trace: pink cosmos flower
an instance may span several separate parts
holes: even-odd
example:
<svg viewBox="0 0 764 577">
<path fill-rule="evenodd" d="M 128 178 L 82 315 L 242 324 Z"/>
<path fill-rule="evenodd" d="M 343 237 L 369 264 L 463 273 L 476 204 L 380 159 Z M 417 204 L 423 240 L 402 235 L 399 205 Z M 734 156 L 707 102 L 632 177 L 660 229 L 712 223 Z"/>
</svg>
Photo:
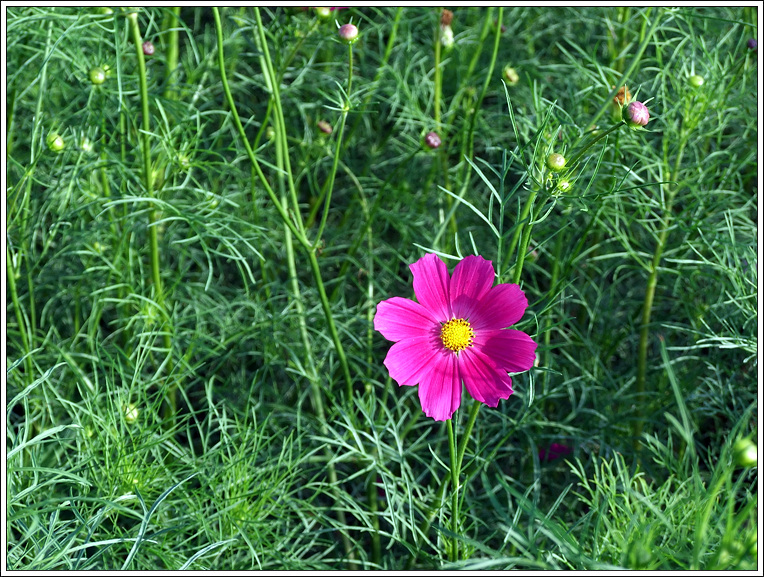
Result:
<svg viewBox="0 0 764 577">
<path fill-rule="evenodd" d="M 558 443 L 553 443 L 547 448 L 541 448 L 538 453 L 540 462 L 546 460 L 551 461 L 572 453 L 573 449 L 566 445 Z"/>
<path fill-rule="evenodd" d="M 398 296 L 378 303 L 373 327 L 387 339 L 394 342 L 384 361 L 390 375 L 399 385 L 419 385 L 419 399 L 426 415 L 438 421 L 449 420 L 461 404 L 462 380 L 472 398 L 496 408 L 500 399 L 507 399 L 513 392 L 508 372 L 526 371 L 534 365 L 537 344 L 524 332 L 506 328 L 521 319 L 529 303 L 518 284 L 500 284 L 493 288 L 494 270 L 491 262 L 479 256 L 467 256 L 457 264 L 450 278 L 445 263 L 435 254 L 428 254 L 409 266 L 413 275 L 413 289 L 419 303 Z"/>
</svg>

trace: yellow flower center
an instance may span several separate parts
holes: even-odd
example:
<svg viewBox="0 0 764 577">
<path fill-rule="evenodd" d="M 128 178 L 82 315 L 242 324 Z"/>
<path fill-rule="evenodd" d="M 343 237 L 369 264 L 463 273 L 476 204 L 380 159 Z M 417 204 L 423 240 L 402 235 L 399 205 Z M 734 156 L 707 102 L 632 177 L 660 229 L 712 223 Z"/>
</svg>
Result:
<svg viewBox="0 0 764 577">
<path fill-rule="evenodd" d="M 441 341 L 445 347 L 457 353 L 471 345 L 474 337 L 474 332 L 467 320 L 459 318 L 450 320 L 443 325 L 441 329 Z"/>
</svg>

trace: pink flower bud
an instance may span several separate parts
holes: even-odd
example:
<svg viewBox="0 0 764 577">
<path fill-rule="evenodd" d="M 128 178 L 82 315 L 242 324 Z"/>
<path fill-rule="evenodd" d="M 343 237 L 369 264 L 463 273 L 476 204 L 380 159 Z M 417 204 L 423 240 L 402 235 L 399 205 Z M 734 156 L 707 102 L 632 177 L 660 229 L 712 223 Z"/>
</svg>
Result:
<svg viewBox="0 0 764 577">
<path fill-rule="evenodd" d="M 338 33 L 341 40 L 347 44 L 353 43 L 358 37 L 358 29 L 355 25 L 351 24 L 345 24 L 339 28 L 339 32 Z"/>
<path fill-rule="evenodd" d="M 642 102 L 634 101 L 624 108 L 622 118 L 631 129 L 640 129 L 647 125 L 650 117 L 648 109 Z"/>
<path fill-rule="evenodd" d="M 149 56 L 153 55 L 155 50 L 153 43 L 149 41 L 145 41 L 142 45 L 142 47 L 144 55 Z"/>
<path fill-rule="evenodd" d="M 441 144 L 441 139 L 436 132 L 429 132 L 425 137 L 424 141 L 427 146 L 432 149 L 437 149 Z"/>
<path fill-rule="evenodd" d="M 333 129 L 332 127 L 327 121 L 323 120 L 319 120 L 317 123 L 318 128 L 324 133 L 328 135 L 333 133 Z"/>
</svg>

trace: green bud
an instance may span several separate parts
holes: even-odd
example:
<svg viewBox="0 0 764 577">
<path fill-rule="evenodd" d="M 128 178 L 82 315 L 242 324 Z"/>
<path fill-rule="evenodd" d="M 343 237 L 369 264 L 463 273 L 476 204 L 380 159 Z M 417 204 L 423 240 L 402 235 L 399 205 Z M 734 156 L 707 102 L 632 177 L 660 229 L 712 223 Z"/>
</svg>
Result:
<svg viewBox="0 0 764 577">
<path fill-rule="evenodd" d="M 688 80 L 691 86 L 698 88 L 704 84 L 704 79 L 702 76 L 698 75 L 691 75 Z"/>
<path fill-rule="evenodd" d="M 96 85 L 100 85 L 104 83 L 106 79 L 106 73 L 102 67 L 98 66 L 93 68 L 89 71 L 89 77 L 92 84 Z"/>
<path fill-rule="evenodd" d="M 757 465 L 757 447 L 750 439 L 744 438 L 740 438 L 733 444 L 733 459 L 738 466 L 749 468 Z"/>
<path fill-rule="evenodd" d="M 555 172 L 562 171 L 565 167 L 566 163 L 566 159 L 561 154 L 555 153 L 551 153 L 547 158 L 546 164 L 549 169 Z"/>
<path fill-rule="evenodd" d="M 328 7 L 316 7 L 314 9 L 318 17 L 323 20 L 327 20 L 331 15 L 331 9 Z"/>
<path fill-rule="evenodd" d="M 46 143 L 49 149 L 54 152 L 60 152 L 64 150 L 65 146 L 65 142 L 59 134 L 55 133 L 49 133 L 46 139 Z"/>
<path fill-rule="evenodd" d="M 519 76 L 515 69 L 508 65 L 503 68 L 503 77 L 506 83 L 511 86 L 516 85 L 519 81 Z"/>
</svg>

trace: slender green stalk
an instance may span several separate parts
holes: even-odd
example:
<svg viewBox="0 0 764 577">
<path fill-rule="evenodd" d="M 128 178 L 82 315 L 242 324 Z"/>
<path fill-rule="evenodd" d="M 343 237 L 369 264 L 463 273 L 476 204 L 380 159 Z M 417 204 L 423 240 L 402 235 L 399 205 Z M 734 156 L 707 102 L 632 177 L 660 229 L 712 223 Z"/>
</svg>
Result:
<svg viewBox="0 0 764 577">
<path fill-rule="evenodd" d="M 480 95 L 475 105 L 475 109 L 472 115 L 471 114 L 466 144 L 467 149 L 466 152 L 467 157 L 471 159 L 474 152 L 474 133 L 477 117 L 492 80 L 499 50 L 501 35 L 501 29 L 503 18 L 503 7 L 499 6 L 493 48 L 490 63 Z M 488 10 L 485 23 L 486 30 L 493 16 L 492 10 Z M 465 162 L 464 169 L 466 174 L 462 178 L 463 183 L 471 170 L 471 165 Z"/>
<path fill-rule="evenodd" d="M 641 43 L 629 67 L 621 76 L 600 108 L 593 117 L 590 124 L 595 125 L 599 118 L 610 108 L 612 100 L 620 88 L 632 74 L 639 64 L 644 53 L 651 40 L 654 33 L 661 21 L 662 11 L 659 11 L 652 23 L 650 28 L 646 34 L 642 34 Z M 652 8 L 647 8 L 645 12 L 645 23 L 649 18 Z"/>
<path fill-rule="evenodd" d="M 644 422 L 644 413 L 649 337 L 651 316 L 660 264 L 666 245 L 668 235 L 671 225 L 673 205 L 677 190 L 675 185 L 667 194 L 660 230 L 650 267 L 650 271 L 647 282 L 641 317 L 638 351 L 636 390 L 637 396 L 636 402 L 638 407 L 637 416 L 633 429 L 633 441 L 635 449 L 639 449 Z M 680 139 L 680 146 L 669 182 L 673 184 L 677 179 L 687 140 L 684 134 Z"/>
<path fill-rule="evenodd" d="M 262 52 L 261 62 L 265 64 L 264 75 L 269 78 L 268 87 L 272 94 L 275 111 L 274 116 L 278 119 L 281 126 L 286 127 L 280 95 L 279 83 L 273 67 L 265 33 L 265 29 L 262 24 L 259 8 L 253 8 L 257 26 L 257 35 L 258 47 Z M 304 233 L 304 225 L 301 217 L 299 203 L 292 173 L 290 158 L 288 152 L 288 146 L 286 130 L 284 129 L 276 133 L 277 145 L 281 146 L 284 153 L 284 160 L 292 207 L 295 214 L 295 225 Z"/>
<path fill-rule="evenodd" d="M 247 137 L 236 108 L 229 86 L 225 69 L 222 28 L 218 9 L 213 6 L 213 13 L 218 43 L 218 61 L 222 85 L 231 114 L 238 132 L 242 140 L 249 159 L 257 174 L 260 181 L 282 220 L 303 247 L 309 249 L 310 245 L 304 235 L 296 227 L 294 223 L 270 185 L 261 168 Z M 299 213 L 294 216 L 299 219 Z"/>
<path fill-rule="evenodd" d="M 397 32 L 403 11 L 403 7 L 398 7 L 396 11 L 392 27 L 388 35 L 388 39 L 383 57 L 377 69 L 374 79 L 371 84 L 372 89 L 368 91 L 359 109 L 360 114 L 357 114 L 353 123 L 344 142 L 344 149 L 347 149 L 351 140 L 363 117 L 363 113 L 365 112 L 375 93 L 386 67 L 396 40 Z"/>
<path fill-rule="evenodd" d="M 332 193 L 342 147 L 342 140 L 348 114 L 350 110 L 351 102 L 350 103 L 353 75 L 353 45 L 349 43 L 348 48 L 349 65 L 348 66 L 348 79 L 346 95 L 346 100 L 343 107 L 337 132 L 337 138 L 332 167 L 328 179 L 323 213 L 313 246 L 313 251 L 320 245 L 330 209 Z"/>
<path fill-rule="evenodd" d="M 164 97 L 168 99 L 175 99 L 178 95 L 172 86 L 177 80 L 174 76 L 178 67 L 178 57 L 179 53 L 178 38 L 178 27 L 180 11 L 180 6 L 176 7 L 171 7 L 165 15 L 162 25 L 166 44 L 165 53 L 166 62 L 165 75 L 165 86 Z"/>
<path fill-rule="evenodd" d="M 338 332 L 324 286 L 314 248 L 305 235 L 304 229 L 299 210 L 294 213 L 294 219 L 290 217 L 281 201 L 276 195 L 262 171 L 242 125 L 227 79 L 224 59 L 222 26 L 218 9 L 213 6 L 213 13 L 218 43 L 218 62 L 222 85 L 231 114 L 244 145 L 249 159 L 270 199 L 282 220 L 307 254 L 313 275 L 333 342 L 346 380 L 348 392 L 352 392 L 352 380 L 347 359 Z M 294 205 L 299 209 L 297 203 L 296 192 L 289 165 L 285 134 L 281 136 L 285 154 L 284 160 L 288 176 L 287 180 Z M 274 93 L 274 105 L 277 111 L 275 117 L 279 118 L 279 122 L 283 127 L 283 112 L 279 101 Z M 269 59 L 269 53 L 264 51 L 264 57 L 267 63 Z M 259 22 L 259 13 L 255 8 L 257 17 Z M 264 41 L 264 35 L 260 35 L 260 40 Z"/>
<path fill-rule="evenodd" d="M 13 266 L 13 260 L 10 252 L 10 248 L 6 245 L 6 256 L 7 282 L 13 305 L 17 323 L 22 342 L 22 354 L 25 358 L 24 363 L 27 383 L 31 383 L 34 379 L 33 374 L 33 369 L 28 336 L 27 325 L 22 314 L 16 287 L 16 272 Z"/>
<path fill-rule="evenodd" d="M 128 16 L 128 20 L 130 31 L 136 51 L 142 118 L 142 127 L 140 137 L 145 192 L 147 197 L 153 199 L 154 195 L 152 178 L 150 130 L 149 100 L 147 87 L 145 62 L 142 47 L 142 39 L 138 24 L 138 12 L 131 12 Z M 169 315 L 166 308 L 160 270 L 160 258 L 158 246 L 158 235 L 156 223 L 158 219 L 158 211 L 152 206 L 148 213 L 149 223 L 148 229 L 149 239 L 149 248 L 151 272 L 155 295 L 155 302 L 161 314 L 169 322 Z M 177 403 L 177 385 L 173 384 L 168 390 L 168 400 L 169 406 L 165 415 L 174 419 Z M 163 332 L 163 343 L 167 355 L 172 356 L 172 343 L 169 325 Z"/>
<path fill-rule="evenodd" d="M 460 472 L 457 457 L 453 419 L 449 419 L 447 429 L 448 433 L 449 449 L 451 467 L 452 505 L 451 509 L 452 519 L 452 530 L 453 534 L 450 552 L 450 561 L 458 561 L 458 541 L 457 537 L 459 526 L 458 493 Z"/>
</svg>

